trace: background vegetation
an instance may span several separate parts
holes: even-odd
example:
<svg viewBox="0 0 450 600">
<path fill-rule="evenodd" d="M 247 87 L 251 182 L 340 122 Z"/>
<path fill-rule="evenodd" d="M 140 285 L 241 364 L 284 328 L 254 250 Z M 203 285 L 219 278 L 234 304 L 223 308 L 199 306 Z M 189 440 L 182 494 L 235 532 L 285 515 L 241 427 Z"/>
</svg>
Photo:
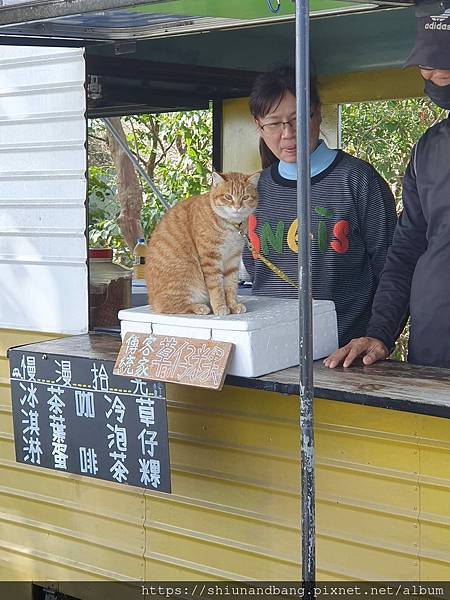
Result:
<svg viewBox="0 0 450 600">
<path fill-rule="evenodd" d="M 145 166 L 147 173 L 170 204 L 188 196 L 201 193 L 208 188 L 212 151 L 212 124 L 211 111 L 205 111 L 124 117 L 122 121 L 129 145 L 135 155 Z M 401 210 L 401 197 L 402 179 L 413 145 L 427 128 L 445 116 L 444 112 L 434 105 L 426 98 L 351 104 L 342 105 L 342 148 L 350 153 L 370 162 L 389 183 L 394 193 L 399 211 Z M 131 264 L 131 256 L 123 240 L 116 220 L 120 209 L 116 198 L 115 175 L 103 125 L 100 121 L 92 120 L 89 127 L 89 205 L 89 239 L 91 247 L 100 246 L 114 247 L 115 258 L 124 264 Z M 145 181 L 141 179 L 143 194 L 142 224 L 147 239 L 162 215 L 163 209 Z M 399 340 L 394 356 L 398 359 L 406 359 L 407 329 Z"/>
<path fill-rule="evenodd" d="M 212 116 L 210 110 L 203 110 L 186 113 L 170 113 L 155 115 L 141 115 L 122 118 L 122 124 L 127 136 L 127 142 L 134 155 L 144 167 L 150 178 L 170 205 L 183 198 L 204 192 L 208 188 L 211 169 L 212 145 Z M 89 247 L 113 247 L 115 260 L 127 265 L 131 265 L 131 255 L 124 242 L 117 221 L 120 207 L 116 197 L 116 182 L 115 171 L 107 142 L 104 124 L 99 120 L 91 120 L 89 126 Z M 152 230 L 163 214 L 164 209 L 144 179 L 140 177 L 143 194 L 142 223 L 146 240 L 150 237 Z"/>
<path fill-rule="evenodd" d="M 352 154 L 370 162 L 382 175 L 390 185 L 396 199 L 399 212 L 401 208 L 401 198 L 402 178 L 414 144 L 429 127 L 446 116 L 446 112 L 439 108 L 426 98 L 417 99 L 395 100 L 379 102 L 369 102 L 343 105 L 341 114 L 342 134 L 342 148 Z"/>
</svg>

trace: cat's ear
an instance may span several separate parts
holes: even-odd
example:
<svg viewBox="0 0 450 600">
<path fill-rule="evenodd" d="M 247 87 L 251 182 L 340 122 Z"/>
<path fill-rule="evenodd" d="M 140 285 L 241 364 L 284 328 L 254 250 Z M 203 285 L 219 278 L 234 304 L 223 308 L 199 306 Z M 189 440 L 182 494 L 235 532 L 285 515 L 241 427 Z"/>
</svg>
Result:
<svg viewBox="0 0 450 600">
<path fill-rule="evenodd" d="M 222 184 L 225 183 L 225 180 L 223 176 L 218 173 L 214 171 L 212 173 L 212 185 L 215 187 L 217 187 Z"/>
<path fill-rule="evenodd" d="M 256 188 L 260 177 L 261 172 L 259 171 L 257 172 L 252 174 L 247 177 L 247 181 Z"/>
</svg>

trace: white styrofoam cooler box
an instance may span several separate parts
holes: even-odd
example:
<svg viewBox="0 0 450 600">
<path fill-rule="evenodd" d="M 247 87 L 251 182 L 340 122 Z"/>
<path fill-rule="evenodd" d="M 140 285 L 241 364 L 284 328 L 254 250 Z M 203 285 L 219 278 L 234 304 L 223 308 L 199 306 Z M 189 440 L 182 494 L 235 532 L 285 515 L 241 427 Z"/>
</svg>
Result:
<svg viewBox="0 0 450 600">
<path fill-rule="evenodd" d="M 240 315 L 229 315 L 225 317 L 189 315 L 170 315 L 151 312 L 148 305 L 119 311 L 122 337 L 128 332 L 145 333 L 232 342 L 235 346 L 228 374 L 250 377 L 255 377 L 299 364 L 298 300 L 266 297 L 247 296 L 239 299 L 247 306 L 247 313 Z M 321 301 L 313 300 L 313 360 L 318 359 L 328 355 L 338 347 L 336 314 L 333 301 Z"/>
</svg>

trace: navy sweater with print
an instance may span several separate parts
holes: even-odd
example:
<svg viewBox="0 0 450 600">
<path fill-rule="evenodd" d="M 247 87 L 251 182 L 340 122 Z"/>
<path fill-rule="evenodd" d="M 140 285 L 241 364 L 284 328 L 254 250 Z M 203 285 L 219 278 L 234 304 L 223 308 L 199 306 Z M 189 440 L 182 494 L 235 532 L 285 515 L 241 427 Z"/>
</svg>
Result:
<svg viewBox="0 0 450 600">
<path fill-rule="evenodd" d="M 395 203 L 388 185 L 369 164 L 340 150 L 328 169 L 311 178 L 312 278 L 313 298 L 320 300 L 334 300 L 337 312 L 339 341 L 340 345 L 347 343 L 351 338 L 365 335 L 371 312 L 372 302 L 396 223 Z M 262 171 L 258 186 L 259 202 L 256 214 L 249 219 L 249 233 L 252 241 L 262 254 L 294 280 L 298 282 L 298 265 L 296 181 L 281 178 L 276 164 Z M 255 260 L 246 248 L 242 257 L 253 282 L 252 294 L 296 298 L 297 290 L 279 278 L 260 261 Z"/>
<path fill-rule="evenodd" d="M 389 349 L 393 346 L 409 306 L 411 318 L 408 359 L 412 363 L 450 368 L 450 165 L 450 119 L 448 118 L 431 128 L 421 137 L 414 150 L 403 181 L 403 208 L 373 305 L 373 315 L 366 334 L 382 340 Z"/>
</svg>

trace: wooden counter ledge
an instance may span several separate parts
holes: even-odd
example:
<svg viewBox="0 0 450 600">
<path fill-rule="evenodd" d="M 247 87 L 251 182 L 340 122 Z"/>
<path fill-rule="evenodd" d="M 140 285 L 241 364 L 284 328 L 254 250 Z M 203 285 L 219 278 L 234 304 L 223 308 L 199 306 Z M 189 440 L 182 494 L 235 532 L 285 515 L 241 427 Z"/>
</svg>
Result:
<svg viewBox="0 0 450 600">
<path fill-rule="evenodd" d="M 412 365 L 394 361 L 385 361 L 366 368 L 360 364 L 347 369 L 340 368 L 332 369 L 325 368 L 320 360 L 314 363 L 314 379 L 315 397 L 441 417 L 450 418 L 450 370 Z M 22 346 L 22 349 L 50 354 L 58 354 L 115 361 L 120 347 L 120 338 L 116 335 L 86 334 Z M 299 395 L 298 372 L 297 366 L 256 378 L 228 376 L 224 382 L 228 385 L 279 393 L 285 395 Z"/>
<path fill-rule="evenodd" d="M 450 418 L 450 370 L 412 365 L 401 362 L 387 360 L 368 367 L 358 364 L 346 369 L 342 368 L 328 369 L 319 361 L 314 362 L 314 383 L 315 397 L 423 414 Z M 299 394 L 298 367 L 294 367 L 252 379 L 229 376 L 226 381 L 227 384 L 245 387 L 250 387 L 283 394 Z"/>
</svg>

